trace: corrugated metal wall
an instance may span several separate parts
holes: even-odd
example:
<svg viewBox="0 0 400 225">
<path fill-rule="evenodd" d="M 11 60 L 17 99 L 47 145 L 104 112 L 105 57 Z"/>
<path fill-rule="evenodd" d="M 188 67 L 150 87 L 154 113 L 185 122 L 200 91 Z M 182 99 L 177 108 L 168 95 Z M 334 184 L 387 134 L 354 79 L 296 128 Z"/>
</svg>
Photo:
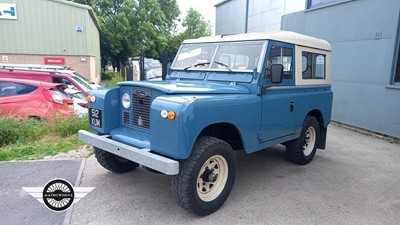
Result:
<svg viewBox="0 0 400 225">
<path fill-rule="evenodd" d="M 48 0 L 3 0 L 4 3 L 16 3 L 18 20 L 0 20 L 0 53 L 29 54 L 66 55 L 96 56 L 100 61 L 99 32 L 87 9 L 77 7 L 61 3 Z M 84 27 L 84 32 L 76 32 L 75 29 L 78 25 Z"/>
<path fill-rule="evenodd" d="M 87 32 L 86 37 L 87 35 L 86 42 L 87 47 L 88 45 L 88 49 L 87 51 L 91 56 L 95 56 L 96 66 L 96 74 L 99 74 L 101 71 L 101 63 L 100 40 L 99 31 L 94 21 L 89 14 L 88 12 L 85 17 L 86 22 Z"/>
<path fill-rule="evenodd" d="M 230 0 L 217 7 L 216 8 L 216 16 L 215 35 L 226 35 L 231 34 L 244 33 L 245 27 L 246 0 Z"/>
<path fill-rule="evenodd" d="M 277 30 L 277 22 L 282 20 L 281 29 L 294 31 L 328 40 L 332 45 L 332 74 L 334 97 L 332 119 L 347 124 L 400 138 L 400 85 L 392 85 L 393 69 L 395 62 L 396 49 L 400 34 L 399 14 L 400 10 L 400 0 L 379 0 L 345 1 L 330 6 L 304 11 L 306 0 L 249 0 L 249 13 L 248 32 Z M 244 33 L 246 0 L 230 0 L 216 7 L 216 34 Z M 382 38 L 375 39 L 376 32 L 382 32 Z M 293 14 L 285 15 L 292 12 L 298 12 Z"/>
<path fill-rule="evenodd" d="M 400 85 L 392 85 L 393 65 L 394 65 L 400 27 L 399 22 L 400 0 L 364 0 L 362 1 L 352 1 L 313 10 L 286 15 L 282 19 L 282 28 L 329 40 L 332 46 L 332 87 L 334 94 L 332 119 L 347 124 L 400 138 Z M 382 38 L 375 38 L 376 32 L 381 32 Z"/>
<path fill-rule="evenodd" d="M 248 32 L 262 32 L 280 30 L 281 24 L 281 16 L 285 14 L 305 10 L 306 0 L 249 0 L 248 23 Z M 243 33 L 245 32 L 246 10 L 246 0 L 231 0 L 221 4 L 216 7 L 216 34 L 232 34 Z"/>
</svg>

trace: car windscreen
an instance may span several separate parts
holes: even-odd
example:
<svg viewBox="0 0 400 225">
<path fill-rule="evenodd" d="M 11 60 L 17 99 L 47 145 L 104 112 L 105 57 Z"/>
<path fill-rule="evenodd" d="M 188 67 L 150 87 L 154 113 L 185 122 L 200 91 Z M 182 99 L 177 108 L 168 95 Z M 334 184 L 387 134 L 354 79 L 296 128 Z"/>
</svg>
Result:
<svg viewBox="0 0 400 225">
<path fill-rule="evenodd" d="M 86 96 L 81 92 L 77 92 L 70 95 L 72 96 L 72 97 L 84 100 L 86 100 Z"/>
<path fill-rule="evenodd" d="M 261 58 L 262 60 L 263 47 L 266 41 L 238 41 L 234 42 L 206 43 L 183 44 L 177 55 L 172 67 L 174 69 L 188 69 L 211 70 L 246 72 L 252 71 L 254 68 L 258 68 Z"/>
<path fill-rule="evenodd" d="M 73 76 L 73 79 L 79 83 L 80 87 L 82 87 L 85 91 L 89 92 L 88 91 L 92 90 L 92 87 L 87 83 L 78 77 L 77 76 Z"/>
<path fill-rule="evenodd" d="M 77 72 L 73 72 L 73 74 L 81 79 L 86 82 L 90 84 L 92 82 L 84 76 Z"/>
</svg>

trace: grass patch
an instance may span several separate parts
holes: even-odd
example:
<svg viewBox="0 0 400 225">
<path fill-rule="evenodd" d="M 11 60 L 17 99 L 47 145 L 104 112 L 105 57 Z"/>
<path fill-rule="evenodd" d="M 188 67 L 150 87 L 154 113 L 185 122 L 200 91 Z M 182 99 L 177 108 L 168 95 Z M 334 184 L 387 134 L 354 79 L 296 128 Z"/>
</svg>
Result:
<svg viewBox="0 0 400 225">
<path fill-rule="evenodd" d="M 108 72 L 108 74 L 112 74 L 111 73 L 113 74 L 108 76 L 111 78 L 106 82 L 106 86 L 110 87 L 114 87 L 118 85 L 116 84 L 121 81 L 125 81 L 124 80 L 120 73 L 116 72 Z"/>
<path fill-rule="evenodd" d="M 67 117 L 56 117 L 51 120 L 45 120 L 39 121 L 34 119 L 22 118 L 16 118 L 8 116 L 0 116 L 0 161 L 34 159 L 39 159 L 49 155 L 54 155 L 61 152 L 66 152 L 75 149 L 85 144 L 78 140 L 77 133 L 79 129 L 89 130 L 89 126 L 87 117 L 80 118 L 75 116 Z"/>
<path fill-rule="evenodd" d="M 400 144 L 400 139 L 393 137 L 389 137 L 388 140 L 389 143 L 394 144 Z"/>
</svg>

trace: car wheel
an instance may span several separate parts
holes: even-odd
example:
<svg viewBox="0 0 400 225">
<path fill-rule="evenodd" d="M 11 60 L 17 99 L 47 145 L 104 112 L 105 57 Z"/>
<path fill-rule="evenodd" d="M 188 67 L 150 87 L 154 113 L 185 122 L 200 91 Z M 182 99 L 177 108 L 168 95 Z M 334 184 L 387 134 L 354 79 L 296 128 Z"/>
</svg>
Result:
<svg viewBox="0 0 400 225">
<path fill-rule="evenodd" d="M 175 198 L 182 207 L 198 215 L 204 216 L 212 213 L 219 209 L 224 203 L 229 195 L 235 181 L 236 164 L 233 149 L 229 144 L 222 140 L 212 137 L 200 137 L 196 142 L 191 155 L 189 158 L 181 162 L 180 170 L 179 174 L 174 177 L 172 181 L 172 188 Z"/>
<path fill-rule="evenodd" d="M 98 163 L 106 169 L 116 173 L 123 173 L 131 171 L 135 169 L 139 166 L 139 164 L 117 156 L 111 153 L 105 151 L 96 147 L 94 147 L 95 156 L 97 159 Z"/>
<path fill-rule="evenodd" d="M 315 117 L 307 116 L 303 124 L 302 130 L 299 138 L 295 140 L 286 143 L 286 153 L 288 160 L 297 164 L 303 165 L 307 164 L 311 162 L 316 152 L 319 138 L 319 126 L 318 122 Z"/>
</svg>

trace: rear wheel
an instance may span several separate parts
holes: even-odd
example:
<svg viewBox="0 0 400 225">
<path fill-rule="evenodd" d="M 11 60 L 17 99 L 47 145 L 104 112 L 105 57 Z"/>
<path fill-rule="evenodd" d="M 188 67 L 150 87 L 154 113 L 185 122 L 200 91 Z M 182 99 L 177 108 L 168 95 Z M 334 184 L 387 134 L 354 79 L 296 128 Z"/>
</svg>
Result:
<svg viewBox="0 0 400 225">
<path fill-rule="evenodd" d="M 95 156 L 97 159 L 98 163 L 106 169 L 116 173 L 123 173 L 131 171 L 135 169 L 139 166 L 139 164 L 117 156 L 113 154 L 96 147 L 94 147 Z"/>
<path fill-rule="evenodd" d="M 319 138 L 319 126 L 318 122 L 315 117 L 307 116 L 303 124 L 302 130 L 299 138 L 295 140 L 286 143 L 286 154 L 288 159 L 292 162 L 302 165 L 308 164 L 313 158 L 316 152 Z"/>
<path fill-rule="evenodd" d="M 172 185 L 172 189 L 175 197 L 179 204 L 186 209 L 198 215 L 204 216 L 212 213 L 219 209 L 224 203 L 229 195 L 234 183 L 236 167 L 233 150 L 229 144 L 222 140 L 212 137 L 200 137 L 196 142 L 190 157 L 181 163 L 180 173 L 173 178 Z"/>
</svg>

